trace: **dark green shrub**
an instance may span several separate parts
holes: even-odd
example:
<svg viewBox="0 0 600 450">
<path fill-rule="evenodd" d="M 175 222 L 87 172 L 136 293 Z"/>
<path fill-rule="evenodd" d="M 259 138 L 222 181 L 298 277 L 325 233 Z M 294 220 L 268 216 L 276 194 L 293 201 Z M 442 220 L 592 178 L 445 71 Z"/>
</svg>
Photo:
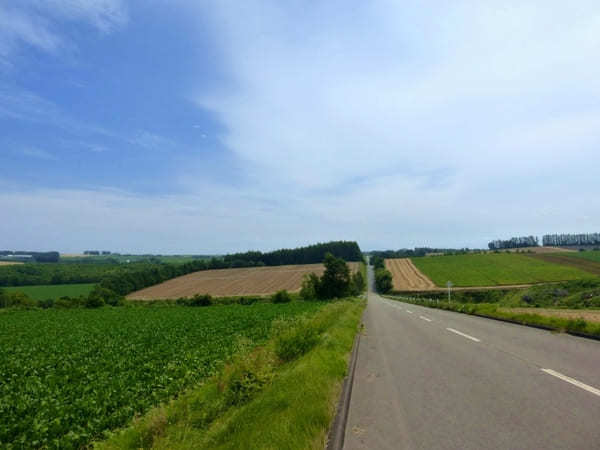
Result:
<svg viewBox="0 0 600 450">
<path fill-rule="evenodd" d="M 325 270 L 319 282 L 316 294 L 318 298 L 324 299 L 341 298 L 348 296 L 350 292 L 350 269 L 343 259 L 334 257 L 331 253 L 326 253 L 324 261 Z"/>
<path fill-rule="evenodd" d="M 319 279 L 317 275 L 313 273 L 311 273 L 304 276 L 300 293 L 300 298 L 307 300 L 317 299 L 317 293 L 319 289 Z"/>
<path fill-rule="evenodd" d="M 272 296 L 272 302 L 275 303 L 289 303 L 292 299 L 289 293 L 285 290 L 280 290 Z"/>
<path fill-rule="evenodd" d="M 212 305 L 212 299 L 210 295 L 206 294 L 204 295 L 196 295 L 190 299 L 189 299 L 187 304 L 188 306 L 197 307 L 203 307 Z"/>
<path fill-rule="evenodd" d="M 353 273 L 351 277 L 351 281 L 350 294 L 354 296 L 360 295 L 366 288 L 366 282 L 361 272 L 357 271 L 358 272 Z"/>
<path fill-rule="evenodd" d="M 99 295 L 92 295 L 90 294 L 86 300 L 85 303 L 85 307 L 88 308 L 97 308 L 101 307 L 105 305 L 105 302 L 103 298 Z"/>
<path fill-rule="evenodd" d="M 38 301 L 38 306 L 45 309 L 51 308 L 54 306 L 55 300 L 53 299 L 44 299 L 46 300 L 42 300 Z"/>
<path fill-rule="evenodd" d="M 375 281 L 376 287 L 378 292 L 383 294 L 389 292 L 393 287 L 393 281 L 392 274 L 388 270 L 384 269 L 379 269 L 375 271 Z"/>
<path fill-rule="evenodd" d="M 252 305 L 254 304 L 259 300 L 255 297 L 245 297 L 243 296 L 239 298 L 238 303 L 242 305 Z"/>
</svg>

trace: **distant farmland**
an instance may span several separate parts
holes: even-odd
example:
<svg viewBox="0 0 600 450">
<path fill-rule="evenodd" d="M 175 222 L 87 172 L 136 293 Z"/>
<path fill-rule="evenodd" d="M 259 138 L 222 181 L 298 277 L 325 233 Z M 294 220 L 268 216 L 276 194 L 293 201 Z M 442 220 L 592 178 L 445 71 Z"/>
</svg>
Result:
<svg viewBox="0 0 600 450">
<path fill-rule="evenodd" d="M 0 261 L 0 266 L 17 265 L 23 264 L 23 262 L 11 261 Z"/>
<path fill-rule="evenodd" d="M 575 267 L 557 264 L 517 253 L 493 253 L 489 254 L 474 254 L 430 257 L 412 258 L 413 264 L 439 287 L 444 287 L 447 281 L 451 281 L 456 286 L 468 287 L 510 285 L 518 285 L 571 280 L 589 277 L 592 275 Z"/>
<path fill-rule="evenodd" d="M 385 268 L 392 273 L 393 279 L 393 289 L 397 291 L 420 291 L 433 290 L 437 289 L 435 284 L 415 267 L 409 258 L 402 258 L 400 259 L 385 259 Z"/>
<path fill-rule="evenodd" d="M 216 297 L 247 295 L 268 295 L 284 289 L 291 292 L 299 291 L 304 275 L 311 273 L 321 275 L 324 270 L 323 264 L 309 264 L 307 265 L 295 265 L 209 270 L 196 272 L 169 280 L 163 283 L 129 294 L 126 298 L 134 300 L 175 299 L 183 297 L 190 297 L 197 294 L 209 294 Z M 352 271 L 358 271 L 359 263 L 348 263 Z"/>
<path fill-rule="evenodd" d="M 73 284 L 51 285 L 17 286 L 19 287 L 7 287 L 3 289 L 9 292 L 22 292 L 32 299 L 39 300 L 58 299 L 63 296 L 72 297 L 86 296 L 91 292 L 95 285 L 94 283 L 87 283 L 83 284 Z"/>
<path fill-rule="evenodd" d="M 578 268 L 591 274 L 600 275 L 600 252 L 593 252 L 576 252 L 551 254 L 529 255 L 530 256 L 547 262 L 559 264 Z"/>
</svg>

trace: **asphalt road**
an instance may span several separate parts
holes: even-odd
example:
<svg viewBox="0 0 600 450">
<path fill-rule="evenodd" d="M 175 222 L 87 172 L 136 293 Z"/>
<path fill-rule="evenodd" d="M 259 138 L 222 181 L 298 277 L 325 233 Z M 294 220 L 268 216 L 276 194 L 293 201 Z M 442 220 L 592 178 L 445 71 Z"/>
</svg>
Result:
<svg viewBox="0 0 600 450">
<path fill-rule="evenodd" d="M 364 317 L 365 331 L 360 343 L 344 444 L 346 449 L 600 449 L 600 342 L 572 336 L 384 299 L 371 292 Z"/>
</svg>

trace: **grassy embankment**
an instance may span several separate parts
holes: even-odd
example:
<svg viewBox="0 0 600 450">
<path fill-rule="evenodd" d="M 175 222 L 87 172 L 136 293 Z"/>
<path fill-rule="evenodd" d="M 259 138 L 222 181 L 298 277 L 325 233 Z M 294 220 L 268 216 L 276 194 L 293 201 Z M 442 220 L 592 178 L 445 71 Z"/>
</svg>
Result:
<svg viewBox="0 0 600 450">
<path fill-rule="evenodd" d="M 591 275 L 575 267 L 570 267 L 532 258 L 525 255 L 512 253 L 473 254 L 429 257 L 411 258 L 414 265 L 438 286 L 444 287 L 447 281 L 451 281 L 456 287 L 470 287 L 530 284 L 574 280 L 588 277 Z"/>
<path fill-rule="evenodd" d="M 82 284 L 45 285 L 9 287 L 3 288 L 6 292 L 22 292 L 32 299 L 37 301 L 51 299 L 55 300 L 65 296 L 72 297 L 87 296 L 91 292 L 95 285 L 94 283 L 86 283 Z"/>
<path fill-rule="evenodd" d="M 332 422 L 343 379 L 346 374 L 348 358 L 364 306 L 364 301 L 337 301 L 327 305 L 314 315 L 298 319 L 290 324 L 276 326 L 274 337 L 261 347 L 238 355 L 222 372 L 197 389 L 192 390 L 167 404 L 153 410 L 105 442 L 97 443 L 96 447 L 102 449 L 136 449 L 140 448 L 173 449 L 195 448 L 200 449 L 297 449 L 324 448 L 328 429 Z"/>
<path fill-rule="evenodd" d="M 452 301 L 448 302 L 444 294 L 430 294 L 418 296 L 386 296 L 390 298 L 429 307 L 454 311 L 469 314 L 505 320 L 521 324 L 541 327 L 553 330 L 600 338 L 600 313 L 600 279 L 590 279 L 571 281 L 555 284 L 537 285 L 524 290 L 457 292 L 453 293 Z"/>
</svg>

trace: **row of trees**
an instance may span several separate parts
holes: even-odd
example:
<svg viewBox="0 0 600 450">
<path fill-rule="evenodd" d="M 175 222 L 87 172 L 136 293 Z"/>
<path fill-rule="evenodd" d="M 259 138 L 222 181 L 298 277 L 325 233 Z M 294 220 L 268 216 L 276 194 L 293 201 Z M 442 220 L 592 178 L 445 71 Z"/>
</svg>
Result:
<svg viewBox="0 0 600 450">
<path fill-rule="evenodd" d="M 300 296 L 305 299 L 326 299 L 341 298 L 349 296 L 355 296 L 360 294 L 366 289 L 366 282 L 361 272 L 351 273 L 349 267 L 343 259 L 335 257 L 330 253 L 326 253 L 323 263 L 326 269 L 320 278 L 314 273 L 305 276 L 302 285 Z"/>
<path fill-rule="evenodd" d="M 56 251 L 46 252 L 17 251 L 12 251 L 4 250 L 0 252 L 0 259 L 15 261 L 21 261 L 19 260 L 27 261 L 34 260 L 32 261 L 43 263 L 53 263 L 58 262 L 60 258 L 60 254 Z"/>
<path fill-rule="evenodd" d="M 329 253 L 336 257 L 344 259 L 346 261 L 363 261 L 362 253 L 357 243 L 353 241 L 332 241 L 293 249 L 282 249 L 265 253 L 258 251 L 252 251 L 227 255 L 223 257 L 224 261 L 232 265 L 232 267 L 241 266 L 261 266 L 259 265 L 271 266 L 295 264 L 304 264 L 321 263 L 324 259 L 326 254 Z"/>
<path fill-rule="evenodd" d="M 386 250 L 380 251 L 371 251 L 367 253 L 372 257 L 377 257 L 385 259 L 420 257 L 425 256 L 428 254 L 462 254 L 472 251 L 468 248 L 455 249 L 449 248 L 416 247 L 413 249 Z"/>
<path fill-rule="evenodd" d="M 587 234 L 562 234 L 544 235 L 542 241 L 545 246 L 587 246 L 600 245 L 600 233 L 591 233 Z"/>
<path fill-rule="evenodd" d="M 539 246 L 539 241 L 537 237 L 533 236 L 525 236 L 521 237 L 514 237 L 510 239 L 506 240 L 497 240 L 491 241 L 488 245 L 489 249 L 491 250 L 512 249 L 516 248 L 535 247 Z"/>
</svg>

